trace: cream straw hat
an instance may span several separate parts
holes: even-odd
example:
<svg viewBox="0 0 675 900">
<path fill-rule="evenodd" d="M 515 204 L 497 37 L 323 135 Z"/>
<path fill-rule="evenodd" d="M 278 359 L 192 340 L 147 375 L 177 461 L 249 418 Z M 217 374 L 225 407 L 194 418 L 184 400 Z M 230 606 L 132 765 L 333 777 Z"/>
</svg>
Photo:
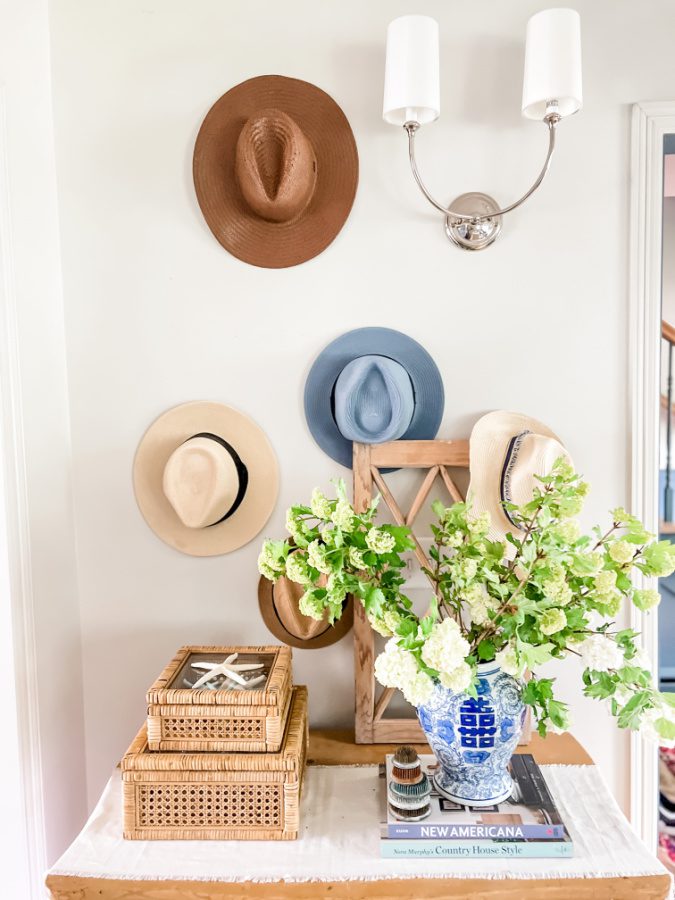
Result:
<svg viewBox="0 0 675 900">
<path fill-rule="evenodd" d="M 212 556 L 229 552 L 251 541 L 264 526 L 272 512 L 277 498 L 279 477 L 276 458 L 270 442 L 260 427 L 247 416 L 231 407 L 215 402 L 191 402 L 169 409 L 151 424 L 139 443 L 133 466 L 133 480 L 137 503 L 147 523 L 161 539 L 176 549 L 193 556 Z"/>
<path fill-rule="evenodd" d="M 467 496 L 474 514 L 489 512 L 491 519 L 490 538 L 501 540 L 508 531 L 517 537 L 519 529 L 510 519 L 502 504 L 505 500 L 521 506 L 532 499 L 534 489 L 541 484 L 534 477 L 548 474 L 556 460 L 561 457 L 572 463 L 571 458 L 557 435 L 541 422 L 523 414 L 504 411 L 494 411 L 483 416 L 474 426 L 470 439 L 470 483 Z"/>
</svg>

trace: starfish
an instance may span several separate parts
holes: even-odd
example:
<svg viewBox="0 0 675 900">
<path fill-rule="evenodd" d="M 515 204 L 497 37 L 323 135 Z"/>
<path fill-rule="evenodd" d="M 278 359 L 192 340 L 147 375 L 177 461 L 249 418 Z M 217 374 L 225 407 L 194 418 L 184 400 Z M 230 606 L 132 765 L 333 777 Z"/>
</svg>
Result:
<svg viewBox="0 0 675 900">
<path fill-rule="evenodd" d="M 223 675 L 226 679 L 230 679 L 236 683 L 247 688 L 256 686 L 266 679 L 264 674 L 247 681 L 238 673 L 258 670 L 265 667 L 263 663 L 255 664 L 234 664 L 239 653 L 233 653 L 220 663 L 196 662 L 191 664 L 193 668 L 208 670 L 192 685 L 193 689 L 200 688 L 219 675 Z"/>
</svg>

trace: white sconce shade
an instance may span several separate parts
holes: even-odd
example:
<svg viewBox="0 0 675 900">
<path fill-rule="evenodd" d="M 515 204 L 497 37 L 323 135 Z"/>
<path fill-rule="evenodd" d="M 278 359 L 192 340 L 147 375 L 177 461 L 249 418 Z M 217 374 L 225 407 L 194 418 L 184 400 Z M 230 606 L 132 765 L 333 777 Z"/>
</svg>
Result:
<svg viewBox="0 0 675 900">
<path fill-rule="evenodd" d="M 581 46 L 580 33 L 580 16 L 574 9 L 556 8 L 539 12 L 530 18 L 527 25 L 522 107 L 522 114 L 529 119 L 544 120 L 550 100 L 558 102 L 557 110 L 548 109 L 548 113 L 554 111 L 563 117 L 576 113 L 582 106 Z"/>
<path fill-rule="evenodd" d="M 388 25 L 386 54 L 383 117 L 389 123 L 401 126 L 408 122 L 415 122 L 421 125 L 432 122 L 439 117 L 440 109 L 439 48 L 439 25 L 433 18 L 419 15 L 405 15 L 394 20 Z"/>
</svg>

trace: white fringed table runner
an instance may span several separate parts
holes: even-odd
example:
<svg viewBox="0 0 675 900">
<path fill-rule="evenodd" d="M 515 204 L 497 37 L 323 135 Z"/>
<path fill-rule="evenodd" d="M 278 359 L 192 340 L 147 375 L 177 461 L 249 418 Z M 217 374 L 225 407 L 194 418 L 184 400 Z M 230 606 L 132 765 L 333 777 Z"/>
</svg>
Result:
<svg viewBox="0 0 675 900">
<path fill-rule="evenodd" d="M 228 882 L 291 882 L 400 879 L 409 878 L 591 878 L 666 874 L 665 870 L 638 839 L 615 802 L 595 766 L 542 766 L 545 777 L 575 843 L 574 859 L 473 860 L 469 859 L 380 859 L 379 852 L 380 789 L 377 766 L 308 767 L 303 788 L 300 837 L 296 842 L 126 841 L 122 839 L 122 797 L 120 772 L 116 771 L 82 832 L 51 870 L 49 874 L 112 879 L 217 881 Z"/>
</svg>

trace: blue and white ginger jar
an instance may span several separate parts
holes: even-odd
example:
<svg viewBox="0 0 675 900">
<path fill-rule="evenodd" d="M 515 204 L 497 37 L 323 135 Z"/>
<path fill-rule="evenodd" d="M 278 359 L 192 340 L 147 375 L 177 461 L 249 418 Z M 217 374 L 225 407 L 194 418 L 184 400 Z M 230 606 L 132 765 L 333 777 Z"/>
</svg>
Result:
<svg viewBox="0 0 675 900">
<path fill-rule="evenodd" d="M 459 804 L 481 807 L 494 805 L 507 799 L 512 794 L 513 782 L 508 770 L 508 764 L 521 735 L 526 710 L 521 698 L 522 684 L 501 670 L 496 662 L 479 664 L 477 671 L 477 700 L 465 693 L 457 694 L 437 683 L 429 701 L 418 708 L 419 720 L 441 767 L 433 778 L 441 795 Z"/>
</svg>

